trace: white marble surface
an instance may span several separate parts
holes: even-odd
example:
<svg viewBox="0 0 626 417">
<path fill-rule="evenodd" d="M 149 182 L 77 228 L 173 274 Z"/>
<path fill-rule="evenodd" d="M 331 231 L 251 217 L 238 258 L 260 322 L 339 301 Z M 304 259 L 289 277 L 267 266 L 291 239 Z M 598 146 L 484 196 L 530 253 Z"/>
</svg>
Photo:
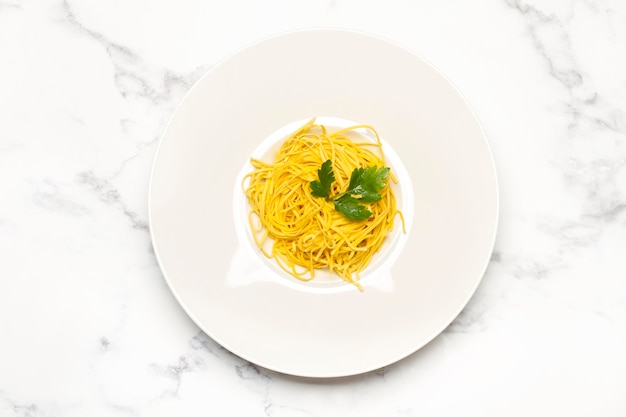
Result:
<svg viewBox="0 0 626 417">
<path fill-rule="evenodd" d="M 626 3 L 618 0 L 491 0 L 480 2 L 449 0 L 438 2 L 330 0 L 325 2 L 274 0 L 266 2 L 185 0 L 178 2 L 66 0 L 0 0 L 0 416 L 313 416 L 621 416 L 626 415 L 626 11 Z M 305 27 L 341 27 L 365 30 L 404 44 L 434 63 L 460 88 L 480 117 L 495 154 L 501 189 L 501 220 L 495 253 L 481 286 L 465 310 L 441 336 L 417 353 L 378 372 L 335 380 L 307 380 L 265 371 L 234 356 L 201 333 L 176 303 L 157 268 L 147 228 L 147 191 L 150 168 L 160 134 L 173 109 L 198 77 L 228 54 L 263 36 Z"/>
</svg>

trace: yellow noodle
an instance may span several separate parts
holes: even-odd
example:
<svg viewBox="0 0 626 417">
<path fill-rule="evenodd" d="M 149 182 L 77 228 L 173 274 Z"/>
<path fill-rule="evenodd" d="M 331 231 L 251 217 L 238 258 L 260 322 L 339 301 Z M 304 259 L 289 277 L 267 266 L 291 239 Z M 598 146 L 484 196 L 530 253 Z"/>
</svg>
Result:
<svg viewBox="0 0 626 417">
<path fill-rule="evenodd" d="M 382 144 L 375 130 L 369 125 L 358 125 L 329 133 L 324 126 L 316 124 L 314 117 L 290 136 L 278 150 L 274 162 L 268 163 L 252 158 L 251 163 L 254 170 L 244 178 L 244 190 L 251 208 L 249 223 L 257 245 L 265 256 L 275 259 L 280 268 L 300 280 L 308 281 L 314 278 L 316 269 L 325 268 L 362 290 L 358 274 L 366 268 L 374 254 L 381 248 L 385 237 L 393 228 L 395 215 L 399 212 L 404 231 L 404 218 L 396 208 L 396 203 L 391 187 L 387 186 L 380 191 L 382 198 L 379 202 L 366 205 L 372 213 L 371 217 L 363 221 L 348 220 L 336 210 L 332 201 L 311 196 L 310 182 L 318 179 L 318 170 L 326 160 L 331 159 L 336 180 L 331 186 L 331 196 L 347 190 L 352 171 L 358 167 L 385 166 Z M 348 135 L 356 129 L 368 129 L 376 135 L 377 143 L 353 142 Z M 274 243 L 270 253 L 263 247 L 268 238 Z M 390 172 L 390 178 L 397 183 L 396 177 Z M 375 154 L 370 148 L 376 149 L 380 155 Z"/>
</svg>

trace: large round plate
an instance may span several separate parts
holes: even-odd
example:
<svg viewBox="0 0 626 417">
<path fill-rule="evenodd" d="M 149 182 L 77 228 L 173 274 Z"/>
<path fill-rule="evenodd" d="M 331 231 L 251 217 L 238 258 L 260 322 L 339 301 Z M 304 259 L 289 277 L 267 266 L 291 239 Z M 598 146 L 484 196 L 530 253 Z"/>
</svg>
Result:
<svg viewBox="0 0 626 417">
<path fill-rule="evenodd" d="M 258 365 L 283 373 L 313 377 L 332 377 L 356 374 L 386 366 L 418 350 L 444 330 L 466 305 L 482 278 L 493 248 L 498 218 L 498 198 L 495 168 L 487 140 L 472 110 L 454 87 L 431 65 L 401 46 L 370 35 L 340 30 L 305 30 L 275 36 L 249 46 L 214 67 L 193 86 L 172 117 L 162 137 L 152 171 L 149 202 L 150 228 L 158 263 L 174 295 L 193 321 L 206 333 L 230 351 Z M 294 284 L 266 264 L 256 262 L 254 251 L 242 250 L 240 215 L 232 208 L 240 189 L 234 183 L 252 152 L 277 129 L 312 116 L 329 116 L 373 125 L 400 157 L 412 184 L 413 206 L 412 220 L 400 254 L 384 273 L 384 285 L 375 278 L 365 280 L 363 293 L 352 287 L 339 291 Z"/>
</svg>

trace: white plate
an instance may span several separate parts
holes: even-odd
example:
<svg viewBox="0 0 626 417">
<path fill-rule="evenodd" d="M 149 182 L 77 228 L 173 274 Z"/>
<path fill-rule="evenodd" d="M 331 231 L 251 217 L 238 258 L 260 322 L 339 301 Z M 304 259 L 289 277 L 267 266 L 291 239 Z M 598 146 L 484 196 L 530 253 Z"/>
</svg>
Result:
<svg viewBox="0 0 626 417">
<path fill-rule="evenodd" d="M 410 51 L 380 38 L 356 32 L 329 29 L 291 32 L 257 42 L 214 67 L 192 88 L 173 115 L 160 142 L 151 177 L 149 207 L 151 233 L 156 255 L 166 280 L 179 303 L 199 327 L 227 349 L 256 364 L 279 372 L 310 377 L 335 377 L 361 373 L 383 367 L 413 353 L 438 335 L 462 310 L 480 282 L 493 249 L 498 217 L 498 197 L 496 175 L 492 156 L 479 122 L 461 95 L 437 70 Z M 341 282 L 303 284 L 281 273 L 257 253 L 248 238 L 238 181 L 252 153 L 277 130 L 314 116 L 326 116 L 373 125 L 400 159 L 391 163 L 406 168 L 401 195 L 408 228 L 363 277 L 364 292 Z"/>
</svg>

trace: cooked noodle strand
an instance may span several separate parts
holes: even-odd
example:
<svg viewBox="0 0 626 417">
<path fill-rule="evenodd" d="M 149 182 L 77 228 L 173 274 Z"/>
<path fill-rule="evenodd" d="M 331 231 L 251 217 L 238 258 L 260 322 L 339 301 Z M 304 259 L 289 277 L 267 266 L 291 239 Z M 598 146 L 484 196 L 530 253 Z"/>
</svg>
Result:
<svg viewBox="0 0 626 417">
<path fill-rule="evenodd" d="M 369 125 L 357 125 L 329 133 L 324 126 L 316 124 L 313 118 L 292 134 L 280 147 L 273 162 L 269 163 L 252 158 L 250 162 L 254 170 L 245 176 L 243 186 L 251 209 L 249 221 L 255 242 L 265 256 L 275 259 L 278 266 L 286 272 L 303 281 L 314 279 L 316 269 L 325 268 L 362 290 L 358 274 L 364 270 L 376 252 L 380 250 L 386 236 L 393 228 L 395 215 L 399 213 L 404 227 L 404 219 L 398 210 L 391 187 L 387 185 L 380 191 L 382 198 L 377 203 L 366 204 L 372 213 L 371 217 L 363 221 L 348 220 L 336 210 L 332 201 L 311 196 L 310 182 L 318 179 L 318 169 L 327 159 L 331 159 L 336 180 L 331 186 L 331 196 L 341 193 L 348 187 L 352 171 L 359 167 L 384 166 L 384 156 L 381 142 L 377 132 Z M 366 129 L 374 133 L 377 143 L 355 142 L 350 137 L 356 129 Z M 270 251 L 266 246 L 268 241 L 273 243 Z M 397 182 L 392 173 L 389 178 Z M 378 155 L 371 150 L 378 150 Z"/>
</svg>

